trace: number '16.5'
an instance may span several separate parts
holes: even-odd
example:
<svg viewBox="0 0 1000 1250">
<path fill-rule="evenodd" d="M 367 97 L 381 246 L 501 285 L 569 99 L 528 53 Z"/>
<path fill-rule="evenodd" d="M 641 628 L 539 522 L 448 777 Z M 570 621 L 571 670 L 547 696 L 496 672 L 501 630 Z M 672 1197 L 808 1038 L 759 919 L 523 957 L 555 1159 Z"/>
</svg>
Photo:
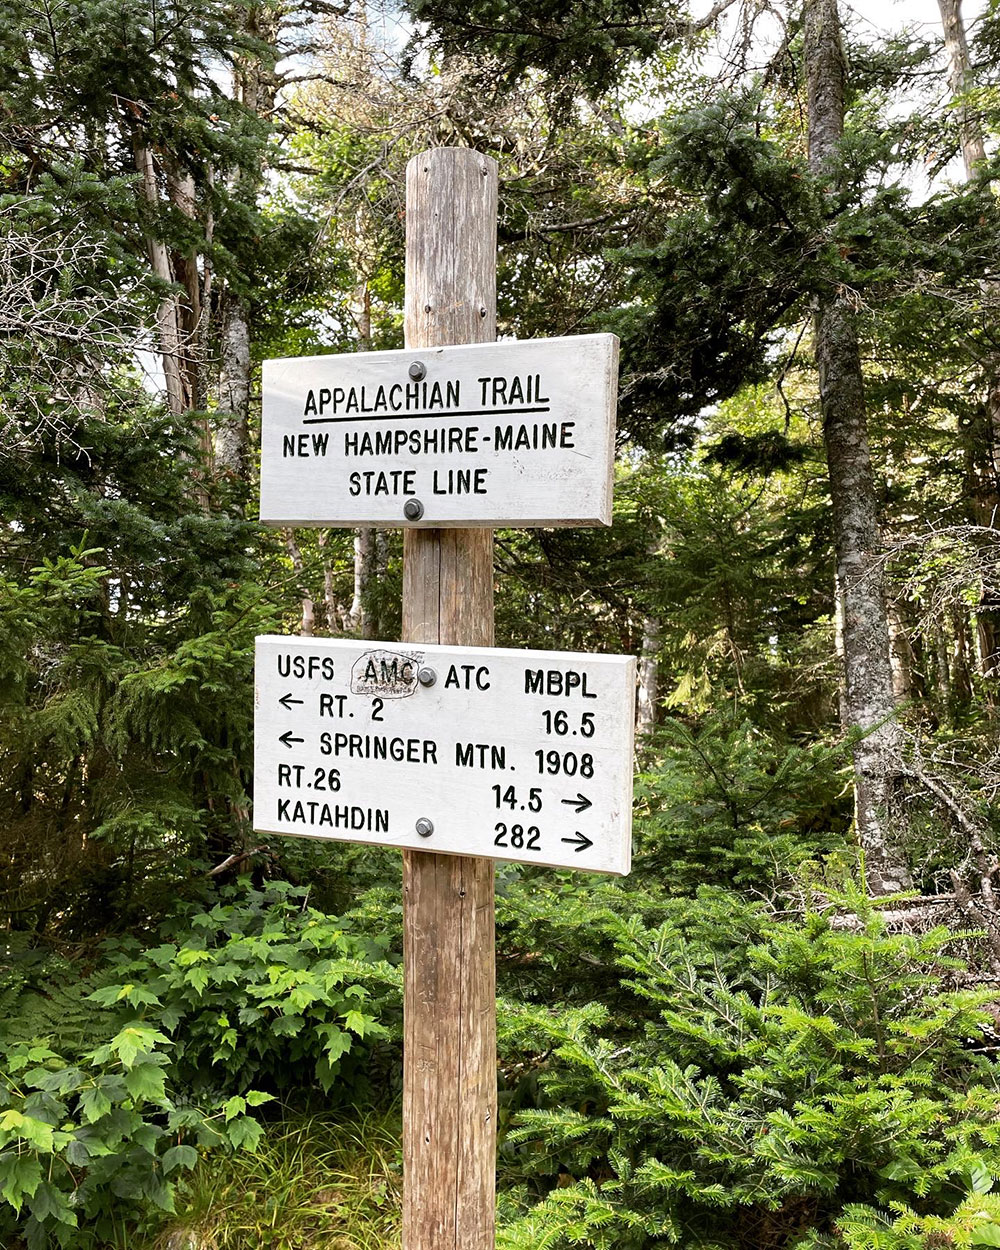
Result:
<svg viewBox="0 0 1000 1250">
<path fill-rule="evenodd" d="M 581 713 L 578 730 L 572 726 L 568 713 L 563 708 L 556 711 L 543 710 L 542 714 L 544 721 L 546 734 L 550 735 L 565 736 L 570 733 L 574 736 L 578 733 L 585 738 L 592 738 L 595 733 L 595 718 L 592 712 Z"/>
</svg>

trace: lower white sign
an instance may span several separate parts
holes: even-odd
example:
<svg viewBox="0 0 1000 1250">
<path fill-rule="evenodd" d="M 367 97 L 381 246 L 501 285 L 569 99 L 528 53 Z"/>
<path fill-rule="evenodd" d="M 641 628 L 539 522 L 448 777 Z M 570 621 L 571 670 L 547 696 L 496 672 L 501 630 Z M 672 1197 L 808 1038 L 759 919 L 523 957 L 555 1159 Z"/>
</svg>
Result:
<svg viewBox="0 0 1000 1250">
<path fill-rule="evenodd" d="M 625 875 L 630 869 L 635 658 L 574 653 L 266 636 L 256 643 L 254 829 L 260 831 L 478 856 Z"/>
</svg>

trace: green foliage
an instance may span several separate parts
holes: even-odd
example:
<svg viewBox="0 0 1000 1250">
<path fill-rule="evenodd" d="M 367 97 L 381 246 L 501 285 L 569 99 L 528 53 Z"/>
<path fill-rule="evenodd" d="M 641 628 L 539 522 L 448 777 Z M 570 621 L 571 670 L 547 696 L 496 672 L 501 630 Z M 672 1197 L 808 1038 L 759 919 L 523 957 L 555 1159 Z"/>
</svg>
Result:
<svg viewBox="0 0 1000 1250">
<path fill-rule="evenodd" d="M 258 586 L 234 582 L 188 590 L 184 608 L 152 620 L 126 620 L 122 600 L 141 593 L 130 570 L 108 567 L 102 551 L 81 543 L 59 557 L 47 557 L 16 579 L 0 577 L 0 784 L 12 807 L 2 835 L 8 861 L 2 877 L 5 904 L 24 927 L 30 914 L 41 928 L 50 918 L 64 933 L 93 931 L 125 917 L 151 885 L 154 892 L 169 882 L 171 894 L 205 849 L 246 833 L 248 764 L 252 727 L 252 653 L 254 635 L 268 630 L 274 617 Z"/>
<path fill-rule="evenodd" d="M 47 1046 L 17 1044 L 5 1050 L 0 1098 L 0 1231 L 8 1238 L 20 1233 L 30 1250 L 54 1246 L 75 1250 L 106 1245 L 125 1218 L 143 1222 L 149 1208 L 172 1211 L 178 1176 L 195 1165 L 200 1151 L 217 1147 L 253 1149 L 262 1134 L 260 1125 L 245 1109 L 265 1103 L 270 1095 L 251 1091 L 238 1109 L 227 1104 L 209 1110 L 175 1102 L 168 1093 L 169 1038 L 150 1025 L 135 1021 L 122 1027 L 105 1045 L 71 1059 Z"/>
<path fill-rule="evenodd" d="M 506 1201 L 510 1221 L 500 1242 L 504 1247 L 795 1246 L 825 1246 L 849 1204 L 908 1203 L 924 1215 L 948 1217 L 966 1193 L 985 1192 L 1000 1169 L 1000 1094 L 991 1062 L 969 1051 L 968 1040 L 983 1034 L 991 992 L 944 990 L 939 980 L 950 935 L 940 929 L 922 937 L 890 936 L 862 899 L 853 926 L 844 927 L 816 914 L 800 925 L 729 899 L 730 929 L 721 926 L 721 900 L 705 893 L 702 901 L 714 913 L 705 928 L 692 912 L 650 929 L 639 920 L 618 923 L 616 963 L 635 997 L 656 1011 L 639 1033 L 609 1032 L 607 1011 L 596 1007 L 558 1015 L 541 1007 L 514 1013 L 506 1024 L 506 1046 L 551 1056 L 542 1062 L 540 1106 L 522 1111 L 504 1146 L 504 1158 L 523 1180 Z M 529 1195 L 540 1190 L 547 1195 L 532 1207 Z"/>
<path fill-rule="evenodd" d="M 418 23 L 429 23 L 435 33 L 437 45 L 445 56 L 456 54 L 494 57 L 505 80 L 513 84 L 532 69 L 541 67 L 554 82 L 567 78 L 596 95 L 609 88 L 626 69 L 631 58 L 650 58 L 659 47 L 661 32 L 672 31 L 679 34 L 687 23 L 683 10 L 669 0 L 659 0 L 652 5 L 636 0 L 602 0 L 597 4 L 580 5 L 571 0 L 557 0 L 542 9 L 524 0 L 476 0 L 471 4 L 457 4 L 452 0 L 408 0 L 406 7 Z"/>
<path fill-rule="evenodd" d="M 768 893 L 788 888 L 805 864 L 840 849 L 852 815 L 845 800 L 847 762 L 842 751 L 815 743 L 805 747 L 784 743 L 753 722 L 724 714 L 706 717 L 693 729 L 676 719 L 667 720 L 649 753 L 648 763 L 637 784 L 639 828 L 636 840 L 638 871 L 660 874 L 669 893 L 688 894 L 702 884 L 733 885 L 742 890 Z"/>
<path fill-rule="evenodd" d="M 183 1188 L 176 1196 L 175 1210 L 146 1241 L 130 1235 L 116 1242 L 125 1250 L 156 1250 L 164 1244 L 210 1245 L 218 1250 L 243 1250 L 250 1245 L 268 1250 L 300 1250 L 320 1244 L 340 1250 L 388 1250 L 399 1245 L 402 1177 L 399 1113 L 397 1106 L 387 1111 L 350 1112 L 338 1118 L 288 1115 L 272 1123 L 256 1151 L 212 1155 L 185 1176 Z"/>
<path fill-rule="evenodd" d="M 277 1094 L 307 1103 L 315 1086 L 344 1103 L 361 1098 L 373 1076 L 373 1044 L 398 1030 L 399 970 L 384 959 L 384 943 L 353 932 L 350 924 L 309 909 L 304 892 L 278 883 L 262 893 L 243 882 L 210 910 L 182 905 L 164 928 L 164 942 L 146 950 L 133 938 L 111 943 L 107 958 L 94 972 L 67 986 L 63 983 L 72 970 L 62 958 L 30 961 L 25 951 L 2 994 L 6 1013 L 0 1028 L 0 1171 L 0 1233 L 25 1237 L 30 1250 L 54 1244 L 74 1249 L 107 1245 L 123 1224 L 144 1225 L 156 1211 L 173 1213 L 177 1182 L 207 1149 L 255 1151 L 264 1131 L 252 1112 Z"/>
<path fill-rule="evenodd" d="M 337 1082 L 346 1083 L 349 1098 L 359 1093 L 371 1045 L 357 1045 L 389 1037 L 401 985 L 400 971 L 386 960 L 386 942 L 353 933 L 350 921 L 327 916 L 306 906 L 306 892 L 276 882 L 263 891 L 252 890 L 244 880 L 208 911 L 186 907 L 161 927 L 161 944 L 114 958 L 106 975 L 111 980 L 90 996 L 93 1002 L 110 1009 L 152 1020 L 172 1037 L 171 1078 L 180 1086 L 198 1093 L 220 1090 L 231 1092 L 230 1105 L 237 1106 L 248 1087 L 261 1085 L 285 1093 L 316 1083 L 328 1094 Z"/>
</svg>

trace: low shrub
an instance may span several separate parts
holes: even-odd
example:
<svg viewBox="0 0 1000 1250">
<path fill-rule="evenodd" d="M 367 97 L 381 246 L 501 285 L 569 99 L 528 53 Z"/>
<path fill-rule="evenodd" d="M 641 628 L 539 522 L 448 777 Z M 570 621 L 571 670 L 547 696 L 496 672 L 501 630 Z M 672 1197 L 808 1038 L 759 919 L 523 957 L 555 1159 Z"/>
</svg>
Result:
<svg viewBox="0 0 1000 1250">
<path fill-rule="evenodd" d="M 509 1007 L 500 1020 L 506 1065 L 536 1064 L 536 1098 L 519 1112 L 501 1148 L 505 1169 L 514 1184 L 504 1198 L 503 1250 L 647 1250 L 666 1245 L 711 1250 L 776 1250 L 952 1244 L 931 1240 L 865 1241 L 858 1229 L 935 1218 L 948 1221 L 1000 1174 L 1000 1071 L 981 1045 L 995 991 L 943 988 L 943 975 L 959 970 L 946 951 L 954 936 L 941 929 L 922 936 L 890 935 L 860 898 L 853 921 L 817 915 L 791 921 L 721 891 L 702 891 L 700 919 L 689 901 L 679 902 L 676 917 L 650 929 L 640 919 L 616 921 L 617 969 L 637 1001 L 656 1011 L 640 1029 L 617 1029 L 602 1005 L 557 1012 L 536 1004 Z"/>
<path fill-rule="evenodd" d="M 208 911 L 185 907 L 163 928 L 175 937 L 145 950 L 133 939 L 108 946 L 101 966 L 82 980 L 91 992 L 71 996 L 72 1026 L 62 1039 L 50 1003 L 66 999 L 62 989 L 15 975 L 3 991 L 9 1014 L 0 1027 L 0 1244 L 80 1250 L 107 1245 L 124 1223 L 136 1230 L 174 1207 L 177 1180 L 208 1150 L 255 1151 L 264 1130 L 252 1112 L 276 1096 L 307 1101 L 317 1085 L 344 1103 L 354 1100 L 370 1078 L 371 1044 L 396 1032 L 400 976 L 376 940 L 351 933 L 348 924 L 308 908 L 305 894 L 281 883 L 259 892 L 243 882 Z"/>
</svg>

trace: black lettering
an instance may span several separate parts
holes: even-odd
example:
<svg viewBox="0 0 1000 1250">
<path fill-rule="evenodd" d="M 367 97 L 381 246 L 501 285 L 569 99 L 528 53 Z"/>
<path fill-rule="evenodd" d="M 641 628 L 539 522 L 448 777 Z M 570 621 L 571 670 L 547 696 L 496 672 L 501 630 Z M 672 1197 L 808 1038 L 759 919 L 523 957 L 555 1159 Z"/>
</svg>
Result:
<svg viewBox="0 0 1000 1250">
<path fill-rule="evenodd" d="M 314 391 L 310 389 L 307 395 L 303 415 L 307 416 L 316 414 L 317 408 Z"/>
<path fill-rule="evenodd" d="M 470 767 L 482 769 L 506 770 L 506 747 L 482 743 L 468 743 L 464 745 L 459 742 L 456 746 L 456 767 Z"/>
</svg>

